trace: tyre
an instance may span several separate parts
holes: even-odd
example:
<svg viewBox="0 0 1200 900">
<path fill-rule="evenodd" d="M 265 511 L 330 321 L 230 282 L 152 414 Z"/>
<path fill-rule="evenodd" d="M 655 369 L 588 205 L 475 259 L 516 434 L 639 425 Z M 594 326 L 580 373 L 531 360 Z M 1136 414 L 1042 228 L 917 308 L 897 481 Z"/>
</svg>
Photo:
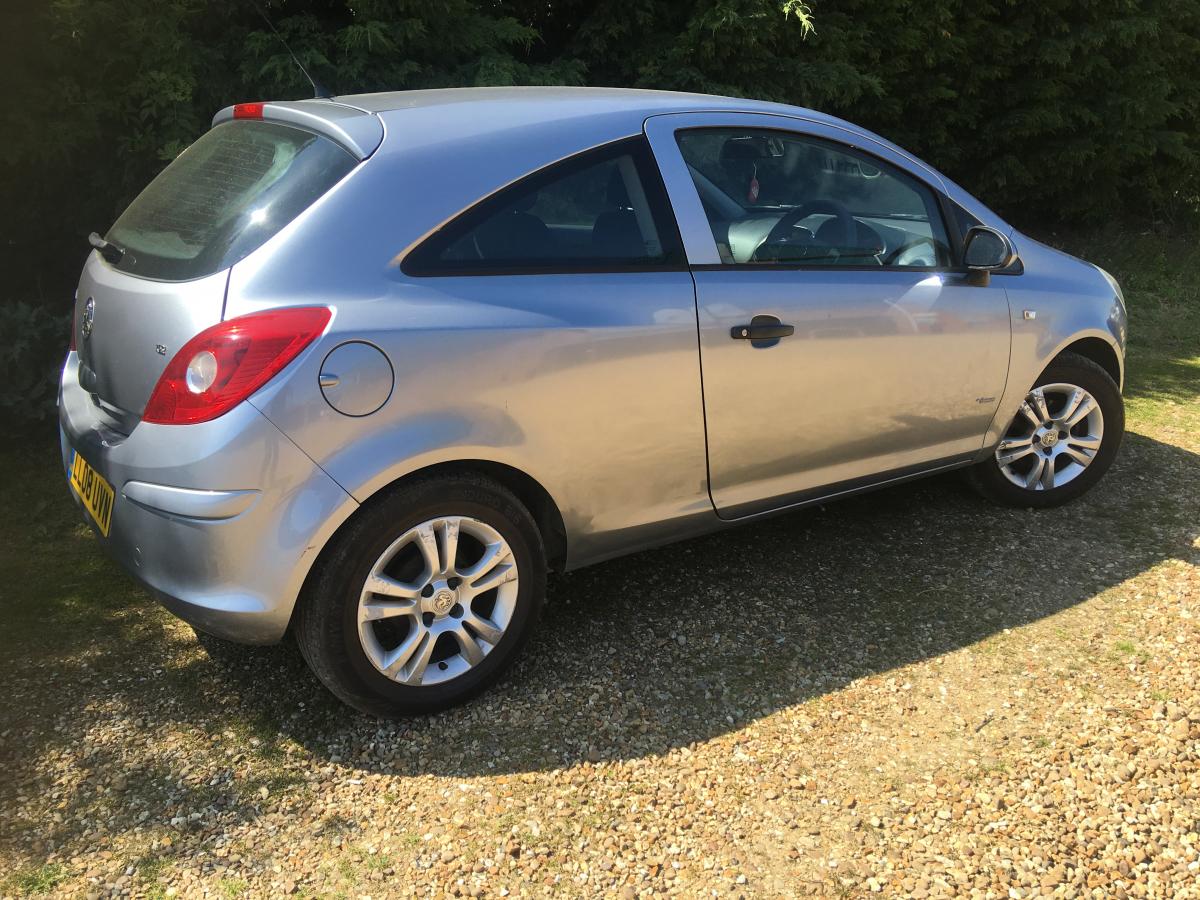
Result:
<svg viewBox="0 0 1200 900">
<path fill-rule="evenodd" d="M 1036 382 L 991 457 L 968 470 L 968 478 L 983 495 L 998 503 L 1018 507 L 1047 508 L 1069 502 L 1089 490 L 1105 473 L 1115 457 L 1124 433 L 1124 408 L 1120 391 L 1110 375 L 1089 359 L 1066 352 L 1054 360 Z"/>
<path fill-rule="evenodd" d="M 546 562 L 541 536 L 528 510 L 504 487 L 483 478 L 458 476 L 413 481 L 364 506 L 331 542 L 300 599 L 294 631 L 303 656 L 320 681 L 341 700 L 369 714 L 386 717 L 433 712 L 461 703 L 494 683 L 519 654 L 539 616 L 545 590 Z"/>
</svg>

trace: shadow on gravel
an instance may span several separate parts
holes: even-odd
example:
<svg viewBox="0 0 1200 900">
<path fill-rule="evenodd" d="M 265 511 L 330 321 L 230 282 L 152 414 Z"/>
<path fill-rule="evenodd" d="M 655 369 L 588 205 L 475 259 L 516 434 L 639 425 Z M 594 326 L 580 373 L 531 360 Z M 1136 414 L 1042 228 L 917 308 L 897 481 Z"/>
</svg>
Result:
<svg viewBox="0 0 1200 900">
<path fill-rule="evenodd" d="M 17 709 L 0 714 L 0 750 L 10 786 L 36 782 L 40 754 L 52 748 L 87 746 L 86 725 L 97 709 L 113 707 L 136 742 L 139 729 L 171 725 L 237 745 L 256 737 L 260 753 L 276 751 L 289 738 L 308 751 L 312 768 L 335 760 L 371 772 L 465 776 L 551 769 L 591 757 L 634 758 L 709 739 L 783 707 L 832 691 L 855 679 L 951 651 L 1078 604 L 1170 557 L 1194 558 L 1200 503 L 1200 455 L 1131 433 L 1112 472 L 1091 495 L 1063 509 L 1035 513 L 987 506 L 952 477 L 924 481 L 618 560 L 554 579 L 540 631 L 505 683 L 471 704 L 431 718 L 378 722 L 341 707 L 314 682 L 293 646 L 246 648 L 206 639 L 185 665 L 170 665 L 173 648 L 160 619 L 146 612 L 152 602 L 126 582 L 114 581 L 109 615 L 120 631 L 92 634 L 89 668 L 82 670 L 64 656 L 29 663 L 15 681 L 16 702 L 48 704 L 43 713 L 25 721 Z M 80 752 L 80 766 L 102 765 L 108 748 Z M 218 789 L 212 802 L 233 807 L 239 798 Z"/>
</svg>

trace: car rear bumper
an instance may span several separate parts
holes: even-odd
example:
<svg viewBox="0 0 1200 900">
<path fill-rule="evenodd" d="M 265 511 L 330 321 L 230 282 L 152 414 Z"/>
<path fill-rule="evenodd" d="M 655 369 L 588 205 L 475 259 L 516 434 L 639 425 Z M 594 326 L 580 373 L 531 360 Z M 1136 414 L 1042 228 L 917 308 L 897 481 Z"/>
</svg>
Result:
<svg viewBox="0 0 1200 900">
<path fill-rule="evenodd" d="M 59 401 L 61 449 L 68 478 L 73 452 L 78 452 L 115 490 L 108 537 L 87 517 L 105 551 L 147 587 L 172 612 L 202 631 L 243 643 L 273 643 L 284 635 L 302 583 L 324 543 L 358 505 L 347 493 L 248 402 L 212 422 L 183 426 L 140 424 L 124 435 L 78 382 L 78 360 L 72 352 L 64 369 Z"/>
</svg>

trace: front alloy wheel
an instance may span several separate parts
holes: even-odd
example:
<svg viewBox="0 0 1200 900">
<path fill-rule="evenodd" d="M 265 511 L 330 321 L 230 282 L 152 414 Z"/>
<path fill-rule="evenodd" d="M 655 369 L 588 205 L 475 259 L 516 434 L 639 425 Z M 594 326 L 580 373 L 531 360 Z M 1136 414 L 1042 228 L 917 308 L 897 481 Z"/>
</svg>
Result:
<svg viewBox="0 0 1200 900">
<path fill-rule="evenodd" d="M 1099 404 L 1086 389 L 1072 384 L 1055 383 L 1033 388 L 1027 397 L 1004 439 L 1000 443 L 994 455 L 1001 471 L 1015 486 L 1031 490 L 1048 491 L 1069 483 L 1085 471 L 1098 454 L 1103 442 L 1104 418 Z"/>
<path fill-rule="evenodd" d="M 1063 353 L 1049 365 L 1027 396 L 991 457 L 968 470 L 969 480 L 988 498 L 1007 505 L 1039 508 L 1059 505 L 1080 496 L 1099 480 L 1114 459 L 1124 431 L 1124 409 L 1119 389 L 1107 372 L 1091 360 L 1072 353 Z"/>
</svg>

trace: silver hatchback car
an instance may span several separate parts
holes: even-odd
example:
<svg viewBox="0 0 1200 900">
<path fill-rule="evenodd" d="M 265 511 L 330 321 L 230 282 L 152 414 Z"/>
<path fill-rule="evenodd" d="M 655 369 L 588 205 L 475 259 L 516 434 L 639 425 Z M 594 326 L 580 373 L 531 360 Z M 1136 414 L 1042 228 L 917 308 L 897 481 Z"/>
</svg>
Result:
<svg viewBox="0 0 1200 900">
<path fill-rule="evenodd" d="M 828 499 L 962 466 L 984 494 L 1002 503 L 1045 508 L 1078 497 L 1103 475 L 1120 445 L 1126 314 L 1120 288 L 1106 272 L 1022 236 L 957 185 L 883 138 L 828 115 L 788 106 L 719 97 L 601 89 L 524 88 L 419 91 L 238 105 L 217 113 L 213 128 L 165 169 L 94 244 L 78 285 L 72 341 L 60 392 L 61 449 L 70 486 L 105 549 L 179 615 L 199 629 L 243 643 L 275 643 L 291 629 L 314 672 L 340 699 L 378 716 L 436 710 L 479 692 L 512 662 L 538 618 L 548 569 L 567 569 Z"/>
</svg>

